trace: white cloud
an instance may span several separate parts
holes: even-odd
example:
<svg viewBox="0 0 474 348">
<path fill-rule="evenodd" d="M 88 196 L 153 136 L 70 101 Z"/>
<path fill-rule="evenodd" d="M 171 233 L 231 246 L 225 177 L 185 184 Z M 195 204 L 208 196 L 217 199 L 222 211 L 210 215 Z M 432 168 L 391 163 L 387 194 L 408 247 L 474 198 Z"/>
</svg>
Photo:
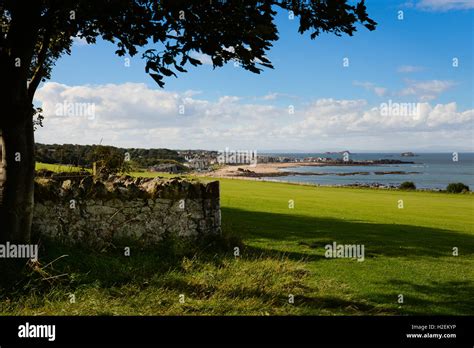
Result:
<svg viewBox="0 0 474 348">
<path fill-rule="evenodd" d="M 300 99 L 300 98 L 294 95 L 289 94 L 285 93 L 274 92 L 270 92 L 265 95 L 261 97 L 254 97 L 254 99 L 260 99 L 265 101 L 269 101 L 287 99 L 297 100 Z"/>
<path fill-rule="evenodd" d="M 401 65 L 397 70 L 398 72 L 403 73 L 409 73 L 416 72 L 424 70 L 424 67 L 419 66 L 405 65 Z"/>
<path fill-rule="evenodd" d="M 427 101 L 435 99 L 442 93 L 456 85 L 456 83 L 452 81 L 446 80 L 432 80 L 424 81 L 406 80 L 407 87 L 403 89 L 399 92 L 399 95 L 404 96 L 414 96 L 418 97 L 420 101 Z"/>
<path fill-rule="evenodd" d="M 274 93 L 269 93 L 261 98 L 264 100 L 274 100 L 278 97 L 279 93 L 272 92 Z"/>
<path fill-rule="evenodd" d="M 220 149 L 227 147 L 246 149 L 284 149 L 319 150 L 323 148 L 345 147 L 380 151 L 390 149 L 395 137 L 400 144 L 413 144 L 414 151 L 419 146 L 442 145 L 448 148 L 472 145 L 472 127 L 474 119 L 474 109 L 459 111 L 456 103 L 431 105 L 428 101 L 418 105 L 417 113 L 384 115 L 379 107 L 370 106 L 365 99 L 353 100 L 321 99 L 305 104 L 296 103 L 294 114 L 289 112 L 288 105 L 273 105 L 273 99 L 257 105 L 237 96 L 224 96 L 215 101 L 199 99 L 193 91 L 175 92 L 149 88 L 144 84 L 135 83 L 73 86 L 50 82 L 44 84 L 38 91 L 35 101 L 43 107 L 45 117 L 44 126 L 36 131 L 36 140 L 45 143 L 71 143 L 86 144 L 97 143 L 103 138 L 103 144 L 133 147 L 201 148 Z M 92 119 L 80 115 L 64 116 L 55 114 L 57 105 L 64 103 L 94 103 L 96 116 Z M 442 87 L 436 86 L 429 90 L 439 91 Z"/>
<path fill-rule="evenodd" d="M 199 60 L 202 64 L 207 65 L 213 65 L 212 58 L 211 56 L 198 52 L 193 52 L 189 55 L 193 58 Z"/>
<path fill-rule="evenodd" d="M 85 38 L 75 37 L 73 37 L 73 45 L 79 46 L 83 46 L 88 45 L 88 44 Z"/>
<path fill-rule="evenodd" d="M 474 0 L 419 0 L 415 5 L 416 8 L 424 10 L 433 11 L 461 10 L 474 9 Z"/>
<path fill-rule="evenodd" d="M 367 90 L 374 92 L 377 96 L 382 96 L 386 94 L 387 93 L 387 89 L 383 87 L 377 86 L 373 83 L 369 82 L 363 82 L 355 81 L 354 80 L 353 85 L 358 86 L 360 86 L 366 89 Z"/>
</svg>

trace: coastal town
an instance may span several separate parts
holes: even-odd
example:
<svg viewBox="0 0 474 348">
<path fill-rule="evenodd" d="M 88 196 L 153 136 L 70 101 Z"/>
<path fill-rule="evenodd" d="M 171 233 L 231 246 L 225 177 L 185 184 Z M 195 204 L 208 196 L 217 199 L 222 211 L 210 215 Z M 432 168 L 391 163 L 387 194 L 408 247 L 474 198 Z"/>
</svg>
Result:
<svg viewBox="0 0 474 348">
<path fill-rule="evenodd" d="M 188 150 L 182 151 L 178 150 L 177 152 L 184 160 L 184 166 L 194 171 L 203 172 L 215 171 L 224 165 L 236 166 L 249 165 L 254 167 L 264 165 L 269 165 L 275 167 L 286 167 L 295 165 L 302 166 L 314 165 L 317 166 L 362 166 L 373 165 L 396 164 L 406 164 L 415 163 L 412 161 L 406 161 L 385 158 L 374 160 L 352 160 L 350 151 L 334 152 L 326 152 L 324 156 L 313 156 L 303 157 L 292 155 L 282 155 L 266 154 L 256 155 L 256 151 L 243 151 L 239 150 L 233 151 L 231 155 L 225 155 L 226 151 Z M 410 152 L 399 154 L 403 157 L 411 157 L 415 155 Z M 253 157 L 249 158 L 248 153 L 252 153 Z M 225 156 L 227 160 L 223 160 Z"/>
<path fill-rule="evenodd" d="M 392 175 L 419 174 L 419 172 L 398 170 L 389 167 L 385 170 L 379 169 L 375 171 L 359 170 L 344 172 L 324 172 L 318 173 L 311 171 L 297 171 L 302 167 L 359 167 L 407 164 L 414 164 L 415 162 L 390 158 L 355 160 L 349 151 L 335 152 L 327 152 L 321 155 L 303 157 L 296 154 L 262 154 L 258 155 L 251 151 L 229 151 L 217 151 L 195 150 L 177 151 L 180 157 L 184 159 L 182 170 L 201 176 L 252 179 L 268 179 L 281 177 L 296 176 L 331 175 L 342 176 L 367 175 Z M 151 171 L 175 173 L 181 172 L 177 165 L 170 163 L 152 167 Z M 414 157 L 413 153 L 401 153 L 399 157 Z"/>
<path fill-rule="evenodd" d="M 37 143 L 36 148 L 36 153 L 40 162 L 52 164 L 63 164 L 80 167 L 84 169 L 91 168 L 93 162 L 97 162 L 100 158 L 107 157 L 123 163 L 130 171 L 175 174 L 193 174 L 198 176 L 255 178 L 278 177 L 300 175 L 336 175 L 340 176 L 369 174 L 366 169 L 357 171 L 356 167 L 374 167 L 387 165 L 387 170 L 379 168 L 372 173 L 376 175 L 393 174 L 416 174 L 416 172 L 406 172 L 389 168 L 390 165 L 407 164 L 413 164 L 413 160 L 406 158 L 417 156 L 411 152 L 405 152 L 398 155 L 392 154 L 380 154 L 381 158 L 373 158 L 369 159 L 361 154 L 354 154 L 347 150 L 338 152 L 331 152 L 307 154 L 295 154 L 259 153 L 255 150 L 231 150 L 227 148 L 219 151 L 213 150 L 185 150 L 124 148 L 75 145 L 47 145 Z M 298 168 L 305 167 L 354 167 L 354 171 L 335 173 L 298 172 Z"/>
</svg>

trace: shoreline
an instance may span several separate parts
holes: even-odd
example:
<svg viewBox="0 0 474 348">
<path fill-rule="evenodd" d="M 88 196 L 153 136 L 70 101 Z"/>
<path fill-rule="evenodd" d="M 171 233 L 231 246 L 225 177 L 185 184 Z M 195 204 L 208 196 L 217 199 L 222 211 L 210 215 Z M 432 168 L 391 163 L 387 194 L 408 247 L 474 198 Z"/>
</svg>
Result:
<svg viewBox="0 0 474 348">
<path fill-rule="evenodd" d="M 243 180 L 273 183 L 278 183 L 292 185 L 316 187 L 329 188 L 342 188 L 363 189 L 386 190 L 391 190 L 411 192 L 447 193 L 445 188 L 424 188 L 422 187 L 411 190 L 405 190 L 401 189 L 396 185 L 388 185 L 377 182 L 367 183 L 360 183 L 358 182 L 350 184 L 325 184 L 303 181 L 289 181 L 282 179 L 276 179 L 269 177 L 261 177 L 229 176 L 225 177 L 221 176 L 220 177 L 209 175 L 200 175 L 200 177 L 205 178 L 236 180 Z M 474 193 L 472 190 L 461 194 L 467 194 L 469 195 Z"/>
<path fill-rule="evenodd" d="M 294 168 L 312 166 L 316 167 L 333 166 L 334 164 L 317 163 L 309 162 L 300 162 L 296 163 L 258 163 L 255 165 L 226 165 L 214 171 L 202 173 L 203 172 L 195 172 L 194 175 L 201 177 L 210 177 L 218 179 L 220 178 L 240 180 L 251 180 L 265 182 L 273 182 L 289 184 L 319 187 L 350 188 L 363 188 L 376 189 L 399 190 L 399 185 L 376 182 L 364 183 L 358 182 L 343 184 L 326 184 L 303 181 L 298 182 L 285 180 L 285 178 L 293 175 L 312 176 L 339 175 L 337 176 L 367 175 L 371 173 L 358 171 L 347 173 L 304 173 L 293 171 L 284 172 L 279 169 Z M 422 174 L 418 172 L 390 171 L 383 172 L 377 171 L 372 173 L 379 175 L 393 174 L 397 175 L 412 174 Z M 418 188 L 414 191 L 433 192 L 444 192 L 445 188 Z M 353 164 L 346 166 L 356 167 L 362 164 Z M 345 166 L 345 164 L 339 164 L 339 166 Z M 379 164 L 373 164 L 374 166 Z"/>
<path fill-rule="evenodd" d="M 363 163 L 365 164 L 357 163 L 343 164 L 307 162 L 299 162 L 295 163 L 291 163 L 258 163 L 255 165 L 227 165 L 211 172 L 201 173 L 197 172 L 197 176 L 209 176 L 221 178 L 257 178 L 282 177 L 298 175 L 305 176 L 314 176 L 335 175 L 340 176 L 363 175 L 369 175 L 373 173 L 376 175 L 384 175 L 391 174 L 395 175 L 412 174 L 420 174 L 420 172 L 407 172 L 398 170 L 376 171 L 372 172 L 364 171 L 357 171 L 346 173 L 319 173 L 309 172 L 287 171 L 282 171 L 279 169 L 305 167 L 311 166 L 315 167 L 336 166 L 346 166 L 350 167 L 367 166 L 376 166 L 381 164 L 375 163 Z"/>
<path fill-rule="evenodd" d="M 221 179 L 240 180 L 246 180 L 262 182 L 277 183 L 287 184 L 291 185 L 308 186 L 314 187 L 333 188 L 343 188 L 366 189 L 398 190 L 402 190 L 398 186 L 392 185 L 387 185 L 380 183 L 375 182 L 371 183 L 364 183 L 342 184 L 323 184 L 311 182 L 299 181 L 290 181 L 268 178 L 242 177 L 220 177 Z M 422 192 L 445 193 L 446 191 L 445 189 L 435 188 L 418 188 L 411 190 L 403 190 L 401 191 L 416 192 L 418 191 Z M 473 194 L 470 190 L 467 194 Z"/>
</svg>

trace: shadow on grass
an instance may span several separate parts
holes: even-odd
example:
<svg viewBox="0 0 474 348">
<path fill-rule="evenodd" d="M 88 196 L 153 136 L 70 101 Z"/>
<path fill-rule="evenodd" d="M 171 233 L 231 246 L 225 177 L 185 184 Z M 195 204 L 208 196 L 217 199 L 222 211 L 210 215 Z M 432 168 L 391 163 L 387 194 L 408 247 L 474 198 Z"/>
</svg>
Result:
<svg viewBox="0 0 474 348">
<path fill-rule="evenodd" d="M 378 307 L 366 301 L 363 301 L 351 299 L 349 300 L 332 296 L 314 296 L 310 297 L 304 296 L 299 296 L 295 302 L 295 304 L 300 305 L 300 304 L 313 310 L 319 311 L 323 310 L 330 311 L 336 311 L 343 312 L 350 315 L 397 315 L 401 313 L 398 310 Z"/>
<path fill-rule="evenodd" d="M 225 234 L 237 234 L 243 238 L 248 258 L 257 259 L 263 256 L 278 261 L 284 258 L 295 260 L 318 261 L 325 257 L 319 249 L 335 241 L 341 244 L 365 244 L 366 257 L 388 256 L 393 257 L 432 257 L 451 256 L 453 246 L 458 246 L 464 255 L 474 255 L 474 236 L 441 229 L 395 224 L 380 224 L 346 220 L 249 211 L 227 208 L 222 208 Z M 70 247 L 49 242 L 42 242 L 40 260 L 44 260 L 43 265 L 65 255 L 69 256 L 52 263 L 46 271 L 53 275 L 68 274 L 64 279 L 60 277 L 54 280 L 53 286 L 59 286 L 65 291 L 84 286 L 96 286 L 113 292 L 115 287 L 132 283 L 139 288 L 150 286 L 150 280 L 158 279 L 171 270 L 181 271 L 183 258 L 197 257 L 202 261 L 218 265 L 233 258 L 233 247 L 242 245 L 238 239 L 225 239 L 191 245 L 164 244 L 153 249 L 147 250 L 131 247 L 131 256 L 125 256 L 123 246 L 105 253 L 95 252 L 79 247 Z M 409 287 L 413 292 L 413 301 L 419 304 L 410 314 L 421 314 L 416 311 L 434 305 L 447 309 L 445 313 L 466 313 L 466 308 L 472 307 L 472 294 L 474 290 L 472 284 L 436 283 L 429 285 L 419 285 L 402 281 L 394 281 L 394 287 Z M 312 288 L 304 288 L 304 294 L 297 297 L 297 302 L 306 308 L 309 313 L 324 310 L 340 313 L 383 314 L 394 314 L 396 310 L 381 308 L 388 303 L 393 303 L 393 298 L 385 294 L 373 295 L 365 301 L 347 299 L 315 293 Z M 2 272 L 2 281 L 8 280 L 9 287 L 0 285 L 0 302 L 4 296 L 15 298 L 32 292 L 47 293 L 51 287 L 51 282 L 46 280 L 23 264 L 7 265 L 8 274 L 14 274 L 12 280 Z M 215 289 L 211 286 L 192 284 L 180 277 L 175 279 L 171 277 L 158 281 L 156 285 L 171 288 L 189 293 L 197 292 L 203 296 L 212 296 Z M 259 298 L 269 302 L 285 303 L 287 294 L 267 293 L 255 286 L 250 288 L 228 291 L 227 296 L 238 298 Z M 457 289 L 462 289 L 455 295 L 451 294 Z M 435 300 L 426 300 L 430 294 Z"/>
<path fill-rule="evenodd" d="M 216 237 L 205 237 L 199 241 L 183 240 L 179 238 L 169 238 L 153 248 L 145 248 L 134 244 L 118 245 L 104 252 L 90 249 L 84 246 L 71 246 L 48 240 L 39 240 L 39 257 L 40 263 L 36 265 L 26 260 L 16 259 L 0 260 L 0 298 L 6 294 L 21 294 L 33 291 L 39 293 L 47 291 L 57 285 L 65 289 L 72 288 L 85 284 L 95 284 L 102 288 L 107 288 L 131 283 L 140 286 L 156 275 L 164 274 L 171 270 L 181 269 L 183 258 L 192 258 L 196 257 L 218 265 L 230 254 L 231 245 L 241 245 L 239 240 L 232 236 L 226 236 Z M 125 255 L 125 246 L 130 248 L 130 256 Z"/>
<path fill-rule="evenodd" d="M 393 302 L 398 296 L 398 294 L 404 294 L 403 314 L 420 315 L 426 314 L 426 308 L 431 308 L 430 313 L 441 315 L 474 315 L 474 301 L 473 297 L 474 291 L 474 283 L 471 281 L 433 281 L 428 284 L 418 284 L 402 280 L 391 279 L 388 283 L 395 289 L 393 294 L 376 294 L 370 296 L 370 300 L 382 303 L 386 303 Z"/>
<path fill-rule="evenodd" d="M 460 253 L 465 256 L 474 254 L 474 235 L 442 229 L 410 225 L 370 223 L 340 219 L 259 212 L 254 212 L 230 208 L 222 208 L 222 214 L 225 227 L 241 233 L 243 240 L 258 247 L 253 247 L 255 252 L 261 251 L 271 254 L 273 247 L 289 249 L 286 254 L 289 258 L 311 260 L 315 261 L 324 257 L 323 251 L 315 256 L 314 248 L 322 248 L 326 245 L 335 242 L 339 244 L 361 244 L 365 245 L 366 258 L 381 256 L 400 257 L 433 257 L 452 256 L 453 247 L 459 247 Z M 259 246 L 268 242 L 269 248 Z"/>
</svg>

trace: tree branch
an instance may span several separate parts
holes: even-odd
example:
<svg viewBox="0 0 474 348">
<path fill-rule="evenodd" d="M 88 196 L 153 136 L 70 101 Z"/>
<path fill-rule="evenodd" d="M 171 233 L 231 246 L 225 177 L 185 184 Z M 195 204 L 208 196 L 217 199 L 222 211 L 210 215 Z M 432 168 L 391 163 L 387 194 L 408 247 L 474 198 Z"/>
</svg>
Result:
<svg viewBox="0 0 474 348">
<path fill-rule="evenodd" d="M 32 101 L 35 93 L 41 81 L 44 76 L 44 64 L 47 57 L 47 54 L 51 38 L 51 34 L 49 30 L 45 34 L 42 41 L 40 50 L 37 56 L 37 65 L 30 82 L 28 86 L 28 95 L 31 101 Z"/>
</svg>

